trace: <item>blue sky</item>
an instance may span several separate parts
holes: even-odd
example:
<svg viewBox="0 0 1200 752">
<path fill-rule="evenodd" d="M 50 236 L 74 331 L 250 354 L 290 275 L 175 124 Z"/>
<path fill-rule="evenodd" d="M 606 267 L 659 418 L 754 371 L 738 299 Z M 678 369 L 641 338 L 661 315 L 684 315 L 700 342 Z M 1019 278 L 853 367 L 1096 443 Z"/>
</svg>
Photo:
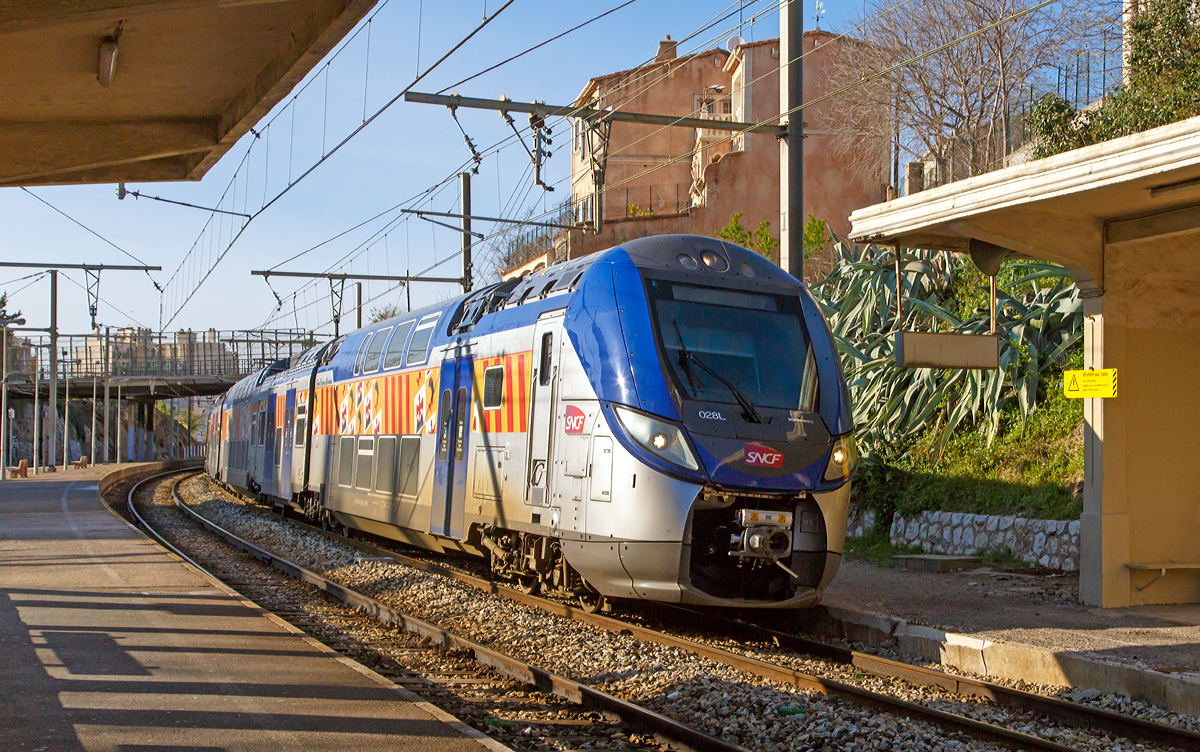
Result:
<svg viewBox="0 0 1200 752">
<path fill-rule="evenodd" d="M 263 324 L 275 309 L 275 299 L 262 279 L 249 277 L 249 269 L 269 268 L 437 184 L 471 156 L 446 108 L 398 102 L 254 221 L 168 329 L 251 328 Z M 420 63 L 424 69 L 479 23 L 485 8 L 493 13 L 502 0 L 448 3 L 388 0 L 371 23 L 369 59 L 366 33 L 360 34 L 329 67 L 329 118 L 322 123 L 324 80 L 319 80 L 297 101 L 294 147 L 286 142 L 292 113 L 284 112 L 273 127 L 269 167 L 280 180 L 290 146 L 293 175 L 314 162 L 323 132 L 329 146 L 362 120 L 364 108 L 372 113 L 412 80 L 417 65 L 418 17 L 420 13 Z M 731 7 L 730 0 L 691 2 L 638 0 L 629 7 L 459 88 L 463 95 L 570 103 L 590 77 L 635 66 L 652 57 L 665 34 L 680 39 Z M 30 189 L 146 263 L 164 267 L 154 278 L 164 284 L 200 235 L 209 214 L 144 199 L 118 201 L 114 185 Z M 518 0 L 415 88 L 434 92 L 620 3 L 573 3 Z M 0 224 L 6 229 L 5 258 L 72 263 L 132 263 L 130 259 L 16 188 L 0 189 Z M 414 219 L 390 231 L 348 268 L 358 272 L 402 274 L 407 266 L 415 273 L 451 256 L 460 246 L 460 234 Z M 565 182 L 552 194 L 520 188 L 514 200 L 525 199 L 520 209 L 510 202 L 530 159 L 515 142 L 495 156 L 487 155 L 473 184 L 474 214 L 515 216 L 535 205 L 551 206 L 570 196 Z M 111 272 L 101 278 L 100 324 L 158 328 L 160 296 L 143 273 Z M 248 136 L 198 183 L 129 184 L 129 189 L 212 207 L 220 199 L 248 147 Z M 304 281 L 274 278 L 271 285 L 286 302 L 280 325 L 330 330 L 327 284 L 292 300 Z M 301 271 L 324 271 L 383 227 L 394 212 L 282 267 Z M 48 281 L 42 280 L 21 292 L 23 271 L 4 268 L 0 284 L 34 327 L 48 324 Z M 69 272 L 59 285 L 60 330 L 80 334 L 89 328 L 82 273 Z M 497 113 L 459 110 L 459 120 L 481 150 L 512 134 Z M 761 12 L 764 18 L 739 30 L 748 40 L 778 36 L 778 17 L 770 0 L 745 3 L 744 19 Z M 555 127 L 547 182 L 563 181 L 569 170 L 569 128 Z M 719 46 L 739 28 L 737 15 L 680 47 L 680 53 Z M 862 5 L 828 0 L 822 27 L 839 30 Z M 453 286 L 418 284 L 411 290 L 414 308 L 457 293 Z M 367 287 L 370 307 L 405 299 L 381 282 Z M 434 198 L 433 210 L 455 211 L 457 182 Z M 429 273 L 439 276 L 459 275 L 457 257 Z M 812 2 L 807 2 L 805 26 L 813 27 Z"/>
</svg>

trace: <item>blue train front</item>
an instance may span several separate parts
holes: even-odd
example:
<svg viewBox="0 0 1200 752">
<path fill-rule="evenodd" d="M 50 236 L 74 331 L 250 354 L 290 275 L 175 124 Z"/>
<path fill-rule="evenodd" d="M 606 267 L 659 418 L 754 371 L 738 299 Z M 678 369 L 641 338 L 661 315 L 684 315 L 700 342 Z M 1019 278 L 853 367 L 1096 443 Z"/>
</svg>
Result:
<svg viewBox="0 0 1200 752">
<path fill-rule="evenodd" d="M 348 334 L 323 350 L 253 376 L 232 390 L 213 431 L 230 437 L 211 449 L 235 461 L 210 460 L 210 471 L 222 480 L 317 518 L 430 548 L 486 555 L 494 572 L 530 591 L 538 589 L 579 598 L 590 609 L 613 599 L 644 599 L 715 606 L 794 607 L 814 604 L 840 565 L 855 452 L 849 401 L 832 339 L 815 302 L 802 284 L 755 253 L 717 240 L 691 236 L 662 236 L 635 241 Z M 232 423 L 260 445 L 239 448 L 222 421 Z M 278 420 L 269 406 L 285 406 Z"/>
</svg>

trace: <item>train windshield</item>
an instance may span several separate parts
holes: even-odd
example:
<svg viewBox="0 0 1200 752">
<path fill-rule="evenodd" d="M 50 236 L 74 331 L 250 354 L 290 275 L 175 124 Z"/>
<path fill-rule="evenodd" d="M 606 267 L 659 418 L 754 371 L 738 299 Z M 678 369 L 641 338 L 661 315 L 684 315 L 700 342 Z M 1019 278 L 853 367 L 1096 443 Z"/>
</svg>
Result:
<svg viewBox="0 0 1200 752">
<path fill-rule="evenodd" d="M 671 378 L 682 397 L 699 401 L 738 404 L 740 396 L 759 408 L 812 410 L 816 396 L 816 372 L 798 297 L 700 286 L 664 280 L 647 280 L 647 290 L 657 335 Z"/>
</svg>

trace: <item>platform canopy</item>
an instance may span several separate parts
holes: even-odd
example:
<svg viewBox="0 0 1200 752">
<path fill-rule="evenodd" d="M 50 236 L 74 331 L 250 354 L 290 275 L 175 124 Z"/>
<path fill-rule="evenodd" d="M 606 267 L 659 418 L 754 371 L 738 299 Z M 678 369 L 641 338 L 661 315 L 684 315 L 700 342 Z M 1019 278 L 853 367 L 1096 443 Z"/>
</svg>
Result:
<svg viewBox="0 0 1200 752">
<path fill-rule="evenodd" d="M 200 179 L 240 137 L 273 108 L 373 7 L 377 0 L 43 0 L 0 4 L 0 185 L 107 183 Z"/>
<path fill-rule="evenodd" d="M 1118 368 L 1118 397 L 1085 400 L 1085 482 L 1081 538 L 1081 599 L 1102 606 L 1200 601 L 1200 329 L 1200 117 L 954 183 L 860 210 L 851 216 L 853 240 L 973 253 L 977 258 L 1022 257 L 1052 261 L 1068 267 L 1084 298 L 1085 368 Z"/>
</svg>

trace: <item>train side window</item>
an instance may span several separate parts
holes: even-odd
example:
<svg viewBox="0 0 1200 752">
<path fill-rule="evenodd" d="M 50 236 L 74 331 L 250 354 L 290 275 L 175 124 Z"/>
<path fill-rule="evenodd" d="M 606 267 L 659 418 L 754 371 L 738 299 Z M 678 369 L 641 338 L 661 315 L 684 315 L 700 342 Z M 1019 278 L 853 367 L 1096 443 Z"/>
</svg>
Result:
<svg viewBox="0 0 1200 752">
<path fill-rule="evenodd" d="M 499 409 L 503 404 L 504 370 L 504 365 L 499 365 L 485 369 L 483 391 L 483 410 L 489 410 Z"/>
<path fill-rule="evenodd" d="M 440 425 L 439 434 L 439 443 L 438 454 L 440 460 L 446 460 L 448 455 L 448 451 L 450 439 L 451 415 L 450 403 L 451 397 L 451 389 L 445 389 L 442 393 L 439 410 L 439 421 Z"/>
<path fill-rule="evenodd" d="M 258 435 L 258 414 L 255 413 L 251 416 L 249 441 L 251 445 L 257 444 L 256 439 Z"/>
<path fill-rule="evenodd" d="M 282 453 L 283 437 L 283 428 L 278 426 L 275 430 L 274 455 L 274 465 L 278 467 L 280 464 L 280 458 Z"/>
<path fill-rule="evenodd" d="M 413 365 L 425 362 L 434 327 L 439 314 L 434 314 L 421 320 L 414 331 L 406 359 L 406 365 Z"/>
<path fill-rule="evenodd" d="M 464 446 L 466 442 L 467 417 L 470 411 L 470 406 L 468 402 L 468 396 L 466 387 L 462 387 L 458 390 L 457 403 L 459 407 L 457 411 L 455 431 L 456 437 L 455 455 L 454 462 L 462 461 L 464 453 Z"/>
<path fill-rule="evenodd" d="M 387 339 L 387 335 L 390 330 L 390 328 L 376 332 L 366 352 L 363 365 L 363 373 L 371 373 L 378 370 L 381 362 L 381 358 Z"/>
<path fill-rule="evenodd" d="M 355 488 L 370 491 L 373 478 L 374 443 L 374 437 L 358 437 L 358 452 L 355 482 Z"/>
<path fill-rule="evenodd" d="M 421 442 L 419 436 L 402 437 L 400 444 L 399 481 L 399 489 L 402 496 L 416 496 L 418 488 L 418 478 L 419 458 Z"/>
<path fill-rule="evenodd" d="M 259 412 L 259 434 L 258 441 L 259 445 L 265 445 L 265 439 L 268 432 L 267 423 L 267 413 L 265 409 Z"/>
<path fill-rule="evenodd" d="M 355 438 L 351 436 L 340 438 L 339 451 L 338 484 L 345 487 L 350 487 L 352 484 L 355 453 Z"/>
<path fill-rule="evenodd" d="M 364 338 L 364 339 L 356 356 L 354 371 L 354 375 L 361 373 L 362 365 L 368 345 L 371 339 L 370 334 Z"/>
<path fill-rule="evenodd" d="M 297 406 L 296 410 L 297 414 L 295 430 L 295 446 L 304 446 L 307 427 L 307 405 L 302 404 Z"/>
<path fill-rule="evenodd" d="M 390 495 L 394 492 L 394 474 L 396 467 L 396 447 L 397 441 L 396 437 L 379 437 L 376 453 L 376 474 L 374 490 L 378 493 Z"/>
<path fill-rule="evenodd" d="M 547 332 L 543 334 L 541 346 L 541 353 L 539 367 L 539 385 L 544 386 L 549 386 L 551 377 L 553 334 L 552 332 Z"/>
<path fill-rule="evenodd" d="M 403 359 L 405 344 L 414 322 L 409 321 L 397 326 L 392 336 L 386 351 L 383 361 L 383 368 L 388 369 L 399 367 L 403 364 Z"/>
</svg>

